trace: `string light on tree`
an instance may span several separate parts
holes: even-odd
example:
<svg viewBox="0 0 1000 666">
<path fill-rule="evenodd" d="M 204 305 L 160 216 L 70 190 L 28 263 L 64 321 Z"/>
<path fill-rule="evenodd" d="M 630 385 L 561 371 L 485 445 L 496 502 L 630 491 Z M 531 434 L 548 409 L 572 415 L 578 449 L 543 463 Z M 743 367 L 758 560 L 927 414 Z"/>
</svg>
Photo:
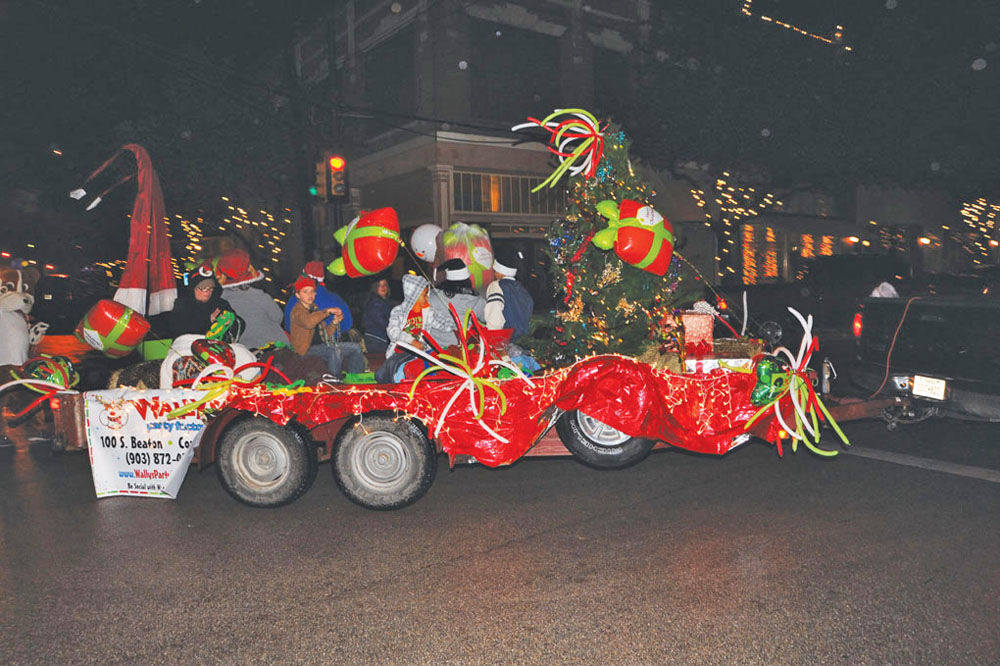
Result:
<svg viewBox="0 0 1000 666">
<path fill-rule="evenodd" d="M 960 212 L 961 218 L 965 226 L 963 233 L 955 234 L 951 237 L 958 242 L 974 264 L 980 264 L 984 262 L 994 263 L 995 247 L 991 242 L 995 240 L 997 229 L 997 219 L 1000 212 L 1000 204 L 992 203 L 981 197 L 973 201 L 963 203 Z M 941 227 L 947 231 L 946 226 Z"/>
<path fill-rule="evenodd" d="M 744 0 L 741 9 L 741 13 L 749 17 L 755 16 L 764 22 L 778 26 L 793 32 L 802 36 L 814 39 L 828 45 L 840 48 L 847 52 L 851 52 L 854 50 L 851 46 L 843 44 L 844 28 L 840 25 L 835 26 L 831 37 L 826 37 L 811 32 L 800 27 L 772 17 L 761 14 L 754 14 L 753 9 L 753 0 Z"/>
<path fill-rule="evenodd" d="M 261 268 L 265 275 L 265 281 L 273 281 L 273 272 L 277 267 L 281 258 L 282 244 L 291 228 L 291 221 L 287 216 L 290 210 L 284 209 L 285 216 L 279 218 L 267 210 L 261 209 L 252 215 L 245 209 L 235 204 L 227 197 L 223 196 L 219 199 L 224 202 L 229 213 L 216 224 L 210 227 L 202 216 L 191 220 L 179 215 L 174 215 L 174 222 L 184 235 L 184 243 L 174 264 L 175 274 L 179 277 L 183 272 L 181 266 L 194 264 L 206 258 L 203 254 L 203 241 L 206 236 L 215 235 L 230 235 L 239 238 L 252 249 L 251 253 L 263 260 Z M 210 228 L 213 233 L 207 233 Z"/>
<path fill-rule="evenodd" d="M 765 238 L 766 249 L 765 252 L 765 258 L 763 266 L 763 278 L 778 278 L 777 246 L 775 233 L 773 227 L 766 227 Z"/>
<path fill-rule="evenodd" d="M 262 208 L 252 217 L 245 209 L 233 204 L 227 196 L 219 199 L 225 202 L 230 213 L 213 225 L 208 223 L 204 217 L 196 216 L 192 219 L 179 214 L 164 219 L 168 224 L 168 238 L 173 239 L 178 229 L 181 237 L 180 246 L 174 243 L 172 265 L 175 277 L 180 278 L 191 266 L 211 257 L 205 256 L 204 238 L 212 236 L 228 235 L 242 240 L 251 250 L 251 254 L 263 262 L 260 268 L 265 273 L 265 281 L 273 282 L 273 275 L 280 261 L 283 243 L 291 227 L 290 209 L 285 208 L 280 218 Z M 109 278 L 124 269 L 126 262 L 123 258 L 95 262 L 96 266 L 104 268 Z"/>
<path fill-rule="evenodd" d="M 815 257 L 814 236 L 810 234 L 802 234 L 800 239 L 801 245 L 801 249 L 800 256 L 804 259 L 810 259 Z"/>
<path fill-rule="evenodd" d="M 761 212 L 772 207 L 779 208 L 783 205 L 772 193 L 760 193 L 757 188 L 746 186 L 739 186 L 731 182 L 732 175 L 726 171 L 715 179 L 712 204 L 710 204 L 703 189 L 693 188 L 688 190 L 697 206 L 705 210 L 705 225 L 715 231 L 718 242 L 721 260 L 717 270 L 717 276 L 721 278 L 727 273 L 735 274 L 737 262 L 741 259 L 744 266 L 743 277 L 744 284 L 754 284 L 758 278 L 755 266 L 752 281 L 747 281 L 746 261 L 748 254 L 745 246 L 742 251 L 742 258 L 737 247 L 738 231 L 744 221 L 759 216 Z"/>
</svg>

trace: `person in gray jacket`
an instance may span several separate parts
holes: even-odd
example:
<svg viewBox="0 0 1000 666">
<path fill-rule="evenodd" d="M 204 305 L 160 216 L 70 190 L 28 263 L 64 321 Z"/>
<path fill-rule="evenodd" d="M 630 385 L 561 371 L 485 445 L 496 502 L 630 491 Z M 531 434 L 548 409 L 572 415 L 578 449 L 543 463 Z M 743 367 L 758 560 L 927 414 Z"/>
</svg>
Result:
<svg viewBox="0 0 1000 666">
<path fill-rule="evenodd" d="M 430 305 L 434 312 L 435 324 L 433 331 L 437 342 L 443 347 L 458 344 L 457 325 L 449 310 L 449 305 L 453 305 L 460 319 L 464 322 L 467 313 L 471 311 L 480 322 L 485 321 L 485 299 L 472 287 L 470 271 L 461 259 L 453 258 L 441 264 L 437 269 L 444 272 L 443 279 L 439 281 L 429 295 Z"/>
<path fill-rule="evenodd" d="M 264 274 L 252 266 L 248 252 L 237 247 L 226 251 L 218 259 L 216 266 L 216 277 L 231 308 L 243 322 L 243 330 L 238 342 L 250 348 L 259 348 L 270 342 L 279 342 L 288 343 L 288 336 L 281 328 L 282 314 L 274 300 L 264 291 L 252 285 L 257 282 L 264 280 Z"/>
<path fill-rule="evenodd" d="M 237 315 L 245 321 L 245 328 L 239 341 L 248 348 L 259 348 L 270 342 L 280 342 L 288 344 L 288 336 L 282 328 L 283 312 L 271 296 L 262 290 L 247 284 L 225 288 L 225 297 Z"/>
</svg>

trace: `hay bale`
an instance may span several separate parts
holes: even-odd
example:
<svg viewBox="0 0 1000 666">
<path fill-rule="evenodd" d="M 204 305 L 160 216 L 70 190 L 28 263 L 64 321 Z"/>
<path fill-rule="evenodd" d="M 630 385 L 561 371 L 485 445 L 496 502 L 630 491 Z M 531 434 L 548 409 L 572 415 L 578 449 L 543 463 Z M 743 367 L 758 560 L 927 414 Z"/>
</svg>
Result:
<svg viewBox="0 0 1000 666">
<path fill-rule="evenodd" d="M 139 389 L 154 389 L 159 388 L 159 376 L 160 360 L 146 361 L 115 370 L 109 378 L 107 388 L 131 387 Z"/>
</svg>

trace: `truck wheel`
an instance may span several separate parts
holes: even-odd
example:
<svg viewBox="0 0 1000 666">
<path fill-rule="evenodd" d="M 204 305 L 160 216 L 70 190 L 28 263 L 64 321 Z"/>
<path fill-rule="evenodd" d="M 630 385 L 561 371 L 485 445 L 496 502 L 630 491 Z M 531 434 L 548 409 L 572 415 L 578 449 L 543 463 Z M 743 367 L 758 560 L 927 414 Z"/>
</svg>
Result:
<svg viewBox="0 0 1000 666">
<path fill-rule="evenodd" d="M 600 469 L 619 469 L 635 464 L 647 456 L 655 444 L 655 440 L 631 437 L 577 410 L 572 410 L 563 415 L 555 425 L 563 445 L 579 460 L 589 466 Z"/>
<path fill-rule="evenodd" d="M 424 495 L 434 480 L 437 468 L 437 450 L 418 423 L 408 418 L 397 418 L 393 413 L 370 413 L 362 416 L 345 425 L 338 436 L 333 456 L 333 473 L 337 484 L 350 500 L 369 509 L 386 510 L 401 508 L 413 503 Z"/>
<path fill-rule="evenodd" d="M 316 477 L 318 465 L 316 447 L 307 444 L 297 431 L 289 427 L 282 427 L 265 418 L 257 417 L 239 421 L 227 429 L 218 445 L 217 453 L 218 473 L 221 484 L 230 495 L 240 502 L 254 507 L 271 508 L 287 504 L 297 499 L 310 488 Z"/>
<path fill-rule="evenodd" d="M 773 347 L 780 345 L 784 335 L 784 331 L 781 323 L 773 319 L 768 319 L 761 324 L 757 333 Z"/>
</svg>

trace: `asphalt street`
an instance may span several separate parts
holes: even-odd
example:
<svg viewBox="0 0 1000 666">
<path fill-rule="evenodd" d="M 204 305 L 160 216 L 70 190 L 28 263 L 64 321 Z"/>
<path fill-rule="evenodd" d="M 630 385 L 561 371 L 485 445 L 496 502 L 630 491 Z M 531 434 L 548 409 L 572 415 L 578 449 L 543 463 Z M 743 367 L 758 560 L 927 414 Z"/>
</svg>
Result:
<svg viewBox="0 0 1000 666">
<path fill-rule="evenodd" d="M 341 495 L 326 464 L 312 489 L 295 504 L 270 511 L 243 507 L 222 491 L 213 468 L 190 472 L 176 500 L 116 497 L 96 500 L 86 454 L 51 454 L 44 426 L 21 430 L 15 447 L 0 448 L 0 652 L 5 663 L 452 663 L 456 664 L 559 663 L 994 663 L 1000 651 L 1000 481 L 999 426 L 932 421 L 890 433 L 876 421 L 846 425 L 856 451 L 828 461 L 801 451 L 781 457 L 763 443 L 750 443 L 721 458 L 664 451 L 627 470 L 600 473 L 568 459 L 526 459 L 505 470 L 466 465 L 448 472 L 445 459 L 430 493 L 407 510 L 379 513 L 356 507 Z"/>
</svg>

